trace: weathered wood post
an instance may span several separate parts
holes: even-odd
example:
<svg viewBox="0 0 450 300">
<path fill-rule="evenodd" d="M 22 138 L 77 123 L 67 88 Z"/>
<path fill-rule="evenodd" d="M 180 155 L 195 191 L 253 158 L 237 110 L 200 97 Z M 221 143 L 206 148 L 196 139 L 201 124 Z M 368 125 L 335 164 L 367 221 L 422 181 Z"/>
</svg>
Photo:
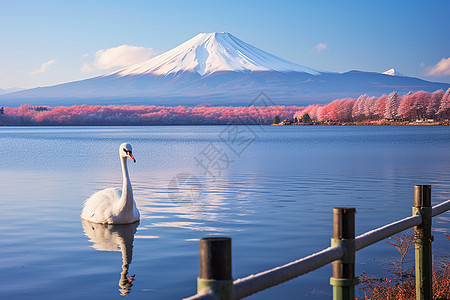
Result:
<svg viewBox="0 0 450 300">
<path fill-rule="evenodd" d="M 356 208 L 333 208 L 333 237 L 331 240 L 331 246 L 342 246 L 344 250 L 344 254 L 343 259 L 332 262 L 333 272 L 333 276 L 330 280 L 330 284 L 333 285 L 333 300 L 340 300 L 355 299 L 355 286 L 360 282 L 355 276 L 355 218 Z"/>
<path fill-rule="evenodd" d="M 432 217 L 431 196 L 431 185 L 416 185 L 414 189 L 414 198 L 413 215 L 422 215 L 422 224 L 414 227 L 415 251 L 415 266 L 416 288 L 416 299 L 425 300 L 432 299 L 432 248 L 431 243 L 433 238 L 431 234 Z"/>
<path fill-rule="evenodd" d="M 231 300 L 233 296 L 232 261 L 231 256 L 231 238 L 227 237 L 210 237 L 200 239 L 200 275 L 197 281 L 197 293 L 202 294 L 207 293 L 212 291 L 218 300 Z"/>
</svg>

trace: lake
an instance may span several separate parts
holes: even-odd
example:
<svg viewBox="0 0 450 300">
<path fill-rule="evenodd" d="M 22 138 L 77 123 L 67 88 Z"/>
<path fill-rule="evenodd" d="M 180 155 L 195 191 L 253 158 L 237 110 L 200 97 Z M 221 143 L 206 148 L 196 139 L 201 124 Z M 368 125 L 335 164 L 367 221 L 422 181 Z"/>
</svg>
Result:
<svg viewBox="0 0 450 300">
<path fill-rule="evenodd" d="M 179 299 L 196 293 L 196 277 L 199 273 L 199 239 L 208 236 L 232 236 L 233 276 L 237 278 L 278 266 L 328 247 L 332 231 L 332 207 L 356 207 L 356 234 L 361 233 L 411 215 L 414 184 L 432 184 L 432 204 L 450 199 L 450 126 L 239 126 L 83 127 L 0 127 L 0 174 L 1 178 L 0 269 L 3 286 L 0 292 L 1 299 L 118 299 L 124 295 L 132 299 Z M 137 163 L 128 163 L 136 203 L 142 215 L 138 227 L 117 228 L 83 223 L 80 218 L 83 201 L 96 191 L 110 187 L 122 187 L 118 146 L 126 141 L 131 143 Z M 278 286 L 255 295 L 249 299 L 331 299 L 332 288 L 329 284 L 330 265 Z M 391 260 L 397 257 L 395 248 L 383 241 L 357 252 L 356 272 L 383 276 L 389 274 Z M 449 259 L 450 247 L 444 233 L 450 233 L 450 212 L 433 219 L 434 251 L 437 259 Z M 133 287 L 125 279 L 134 274 Z"/>
</svg>

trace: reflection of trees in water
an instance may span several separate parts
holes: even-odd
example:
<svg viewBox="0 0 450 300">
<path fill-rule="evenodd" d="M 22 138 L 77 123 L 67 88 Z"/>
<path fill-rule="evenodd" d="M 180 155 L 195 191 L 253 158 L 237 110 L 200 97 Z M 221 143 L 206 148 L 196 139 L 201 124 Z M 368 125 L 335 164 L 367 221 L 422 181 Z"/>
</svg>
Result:
<svg viewBox="0 0 450 300">
<path fill-rule="evenodd" d="M 122 254 L 122 270 L 119 282 L 120 290 L 121 295 L 128 295 L 131 291 L 132 284 L 135 275 L 128 277 L 127 276 L 130 264 L 132 260 L 132 254 L 134 235 L 139 224 L 139 222 L 123 225 L 114 225 L 96 224 L 82 219 L 83 228 L 86 235 L 93 244 L 94 249 L 102 251 L 120 251 Z"/>
</svg>

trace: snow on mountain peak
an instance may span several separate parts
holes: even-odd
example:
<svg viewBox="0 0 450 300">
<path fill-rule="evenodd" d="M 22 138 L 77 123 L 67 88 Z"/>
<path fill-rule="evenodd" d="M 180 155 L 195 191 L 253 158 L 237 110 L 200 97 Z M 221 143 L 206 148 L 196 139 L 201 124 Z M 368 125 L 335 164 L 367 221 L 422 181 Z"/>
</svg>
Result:
<svg viewBox="0 0 450 300">
<path fill-rule="evenodd" d="M 400 76 L 404 77 L 404 75 L 393 68 L 390 69 L 382 73 L 383 74 L 393 76 Z"/>
<path fill-rule="evenodd" d="M 319 71 L 287 61 L 244 42 L 227 32 L 216 32 L 212 33 L 201 33 L 180 45 L 145 62 L 128 67 L 113 73 L 120 76 L 144 74 L 164 75 L 175 74 L 181 72 L 195 72 L 202 76 L 221 71 L 226 71 L 249 72 L 254 71 L 305 72 L 314 75 L 320 75 Z"/>
</svg>

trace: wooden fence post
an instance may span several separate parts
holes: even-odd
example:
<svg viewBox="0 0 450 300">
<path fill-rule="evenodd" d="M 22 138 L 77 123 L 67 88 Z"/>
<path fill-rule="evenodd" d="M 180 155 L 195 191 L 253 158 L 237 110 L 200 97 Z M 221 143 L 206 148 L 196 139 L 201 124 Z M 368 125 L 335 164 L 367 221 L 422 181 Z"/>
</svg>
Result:
<svg viewBox="0 0 450 300">
<path fill-rule="evenodd" d="M 431 243 L 433 238 L 431 234 L 432 215 L 431 200 L 431 185 L 416 185 L 414 191 L 414 198 L 413 215 L 422 215 L 422 224 L 414 227 L 415 251 L 415 266 L 416 288 L 416 300 L 427 300 L 432 299 L 432 248 Z"/>
<path fill-rule="evenodd" d="M 342 300 L 355 299 L 355 286 L 360 282 L 355 276 L 355 269 L 354 265 L 355 261 L 355 218 L 356 208 L 333 208 L 333 237 L 331 240 L 331 246 L 342 246 L 344 250 L 344 255 L 341 260 L 337 260 L 332 263 L 333 271 L 333 276 L 330 280 L 330 284 L 333 285 L 333 300 Z"/>
<path fill-rule="evenodd" d="M 231 238 L 227 237 L 210 237 L 200 239 L 200 275 L 197 281 L 197 293 L 202 294 L 207 293 L 212 291 L 218 300 L 229 300 L 233 299 L 233 284 L 232 273 L 231 250 Z"/>
</svg>

